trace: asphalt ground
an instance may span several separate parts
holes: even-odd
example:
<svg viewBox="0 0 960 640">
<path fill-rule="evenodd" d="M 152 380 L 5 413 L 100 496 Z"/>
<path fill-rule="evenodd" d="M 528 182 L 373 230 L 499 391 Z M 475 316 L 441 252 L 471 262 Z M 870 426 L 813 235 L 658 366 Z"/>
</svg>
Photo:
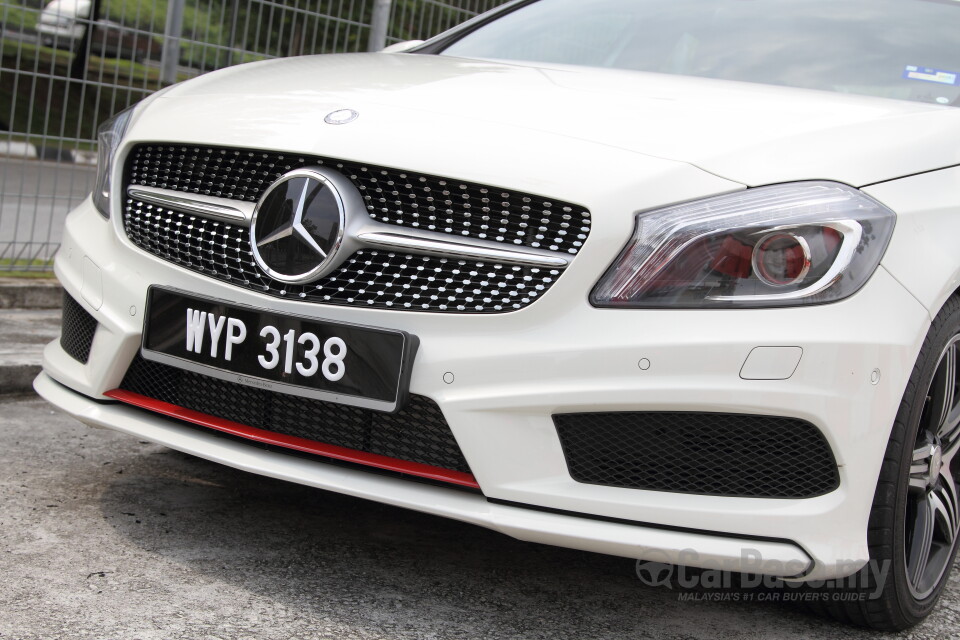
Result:
<svg viewBox="0 0 960 640">
<path fill-rule="evenodd" d="M 0 401 L 6 394 L 32 391 L 32 381 L 41 370 L 42 351 L 44 346 L 59 335 L 61 319 L 60 309 L 36 309 L 2 308 L 6 292 L 11 290 L 4 286 L 4 279 L 0 277 Z M 20 291 L 15 291 L 8 297 L 13 298 L 29 297 L 36 299 L 56 295 L 52 292 L 45 295 L 24 293 Z M 35 290 L 55 290 L 51 287 L 24 287 Z"/>
<path fill-rule="evenodd" d="M 481 528 L 240 472 L 111 431 L 89 429 L 33 396 L 7 396 L 0 401 L 0 577 L 0 638 L 272 639 L 323 638 L 665 638 L 871 638 L 883 637 L 823 620 L 770 591 L 699 591 L 646 586 L 636 577 L 634 561 L 522 542 Z M 898 638 L 960 638 L 960 572 L 955 571 L 942 602 L 929 621 Z"/>
</svg>

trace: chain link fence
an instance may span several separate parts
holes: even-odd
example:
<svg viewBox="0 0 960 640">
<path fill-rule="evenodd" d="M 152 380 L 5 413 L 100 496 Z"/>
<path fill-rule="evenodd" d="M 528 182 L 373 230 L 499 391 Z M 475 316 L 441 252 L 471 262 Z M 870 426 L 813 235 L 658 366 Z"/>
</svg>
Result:
<svg viewBox="0 0 960 640">
<path fill-rule="evenodd" d="M 0 63 L 0 274 L 49 270 L 60 239 L 60 230 L 67 212 L 85 198 L 93 185 L 96 157 L 96 132 L 100 122 L 164 86 L 219 68 L 263 59 L 307 54 L 375 50 L 394 42 L 427 38 L 500 4 L 505 0 L 197 0 L 21 0 L 17 2 L 0 1 L 2 56 Z"/>
</svg>

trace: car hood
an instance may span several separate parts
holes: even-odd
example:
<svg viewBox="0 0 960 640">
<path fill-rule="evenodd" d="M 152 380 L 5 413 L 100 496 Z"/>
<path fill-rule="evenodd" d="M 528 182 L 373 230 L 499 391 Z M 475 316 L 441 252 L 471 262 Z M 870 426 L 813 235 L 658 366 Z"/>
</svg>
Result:
<svg viewBox="0 0 960 640">
<path fill-rule="evenodd" d="M 529 130 L 693 165 L 717 176 L 751 186 L 802 179 L 830 179 L 860 186 L 960 163 L 960 108 L 763 85 L 639 72 L 573 67 L 548 67 L 427 55 L 378 53 L 313 56 L 269 61 L 220 70 L 166 90 L 162 100 L 186 100 L 213 108 L 220 123 L 234 119 L 240 129 L 254 125 L 279 129 L 294 122 L 305 127 L 304 113 L 315 128 L 330 109 L 353 108 L 365 119 L 398 129 L 417 127 L 425 138 L 456 145 L 458 132 L 476 126 L 490 132 L 490 124 L 503 128 L 501 147 L 510 152 L 511 131 Z"/>
</svg>

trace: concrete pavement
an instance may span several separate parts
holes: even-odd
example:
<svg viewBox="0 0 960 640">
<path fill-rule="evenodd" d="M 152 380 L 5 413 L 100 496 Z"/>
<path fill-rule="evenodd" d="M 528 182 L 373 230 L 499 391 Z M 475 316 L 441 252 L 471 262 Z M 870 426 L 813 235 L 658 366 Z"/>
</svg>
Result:
<svg viewBox="0 0 960 640">
<path fill-rule="evenodd" d="M 42 310 L 0 309 L 0 376 L 0 395 L 14 393 L 31 392 L 33 380 L 41 369 L 42 352 L 44 345 L 58 337 L 60 326 L 60 310 Z"/>
<path fill-rule="evenodd" d="M 62 297 L 62 287 L 54 278 L 21 278 L 3 277 L 0 271 L 0 309 L 60 309 Z"/>
<path fill-rule="evenodd" d="M 32 391 L 32 379 L 40 372 L 43 346 L 58 337 L 60 328 L 60 303 L 62 290 L 56 281 L 26 279 L 0 278 L 0 395 Z"/>
</svg>

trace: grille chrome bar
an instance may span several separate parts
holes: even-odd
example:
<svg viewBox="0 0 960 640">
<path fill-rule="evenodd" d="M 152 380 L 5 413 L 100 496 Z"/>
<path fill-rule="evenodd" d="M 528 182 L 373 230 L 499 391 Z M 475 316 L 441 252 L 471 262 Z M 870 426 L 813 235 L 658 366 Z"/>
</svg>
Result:
<svg viewBox="0 0 960 640">
<path fill-rule="evenodd" d="M 470 243 L 454 242 L 445 239 L 393 232 L 369 231 L 358 234 L 358 239 L 362 244 L 376 248 L 402 250 L 418 254 L 434 255 L 459 259 L 479 260 L 548 268 L 565 268 L 569 262 L 565 257 L 532 250 L 521 251 Z"/>
<path fill-rule="evenodd" d="M 292 170 L 310 166 L 322 166 L 341 173 L 358 189 L 370 219 L 396 227 L 445 233 L 460 242 L 468 238 L 498 242 L 512 248 L 544 249 L 572 256 L 577 254 L 589 235 L 592 219 L 590 212 L 582 206 L 550 197 L 522 192 L 503 187 L 338 159 L 290 153 L 219 147 L 188 146 L 169 143 L 143 143 L 135 146 L 128 155 L 126 184 L 174 190 L 184 196 L 202 194 L 255 204 L 273 182 Z"/>
<path fill-rule="evenodd" d="M 192 194 L 185 196 L 183 192 L 146 186 L 130 185 L 127 189 L 127 196 L 147 203 L 227 221 L 245 226 L 249 226 L 255 207 L 254 203 L 198 194 Z"/>
<path fill-rule="evenodd" d="M 455 241 L 440 233 L 410 229 L 404 229 L 398 232 L 398 227 L 370 220 L 364 215 L 365 222 L 356 236 L 359 245 L 377 249 L 398 250 L 417 254 L 546 268 L 565 268 L 570 263 L 568 258 L 553 251 L 529 248 L 508 248 L 498 243 L 480 240 Z M 227 221 L 243 227 L 250 225 L 255 207 L 255 203 L 145 186 L 131 185 L 127 189 L 128 197 L 139 201 L 174 210 L 197 214 L 207 218 Z"/>
</svg>

